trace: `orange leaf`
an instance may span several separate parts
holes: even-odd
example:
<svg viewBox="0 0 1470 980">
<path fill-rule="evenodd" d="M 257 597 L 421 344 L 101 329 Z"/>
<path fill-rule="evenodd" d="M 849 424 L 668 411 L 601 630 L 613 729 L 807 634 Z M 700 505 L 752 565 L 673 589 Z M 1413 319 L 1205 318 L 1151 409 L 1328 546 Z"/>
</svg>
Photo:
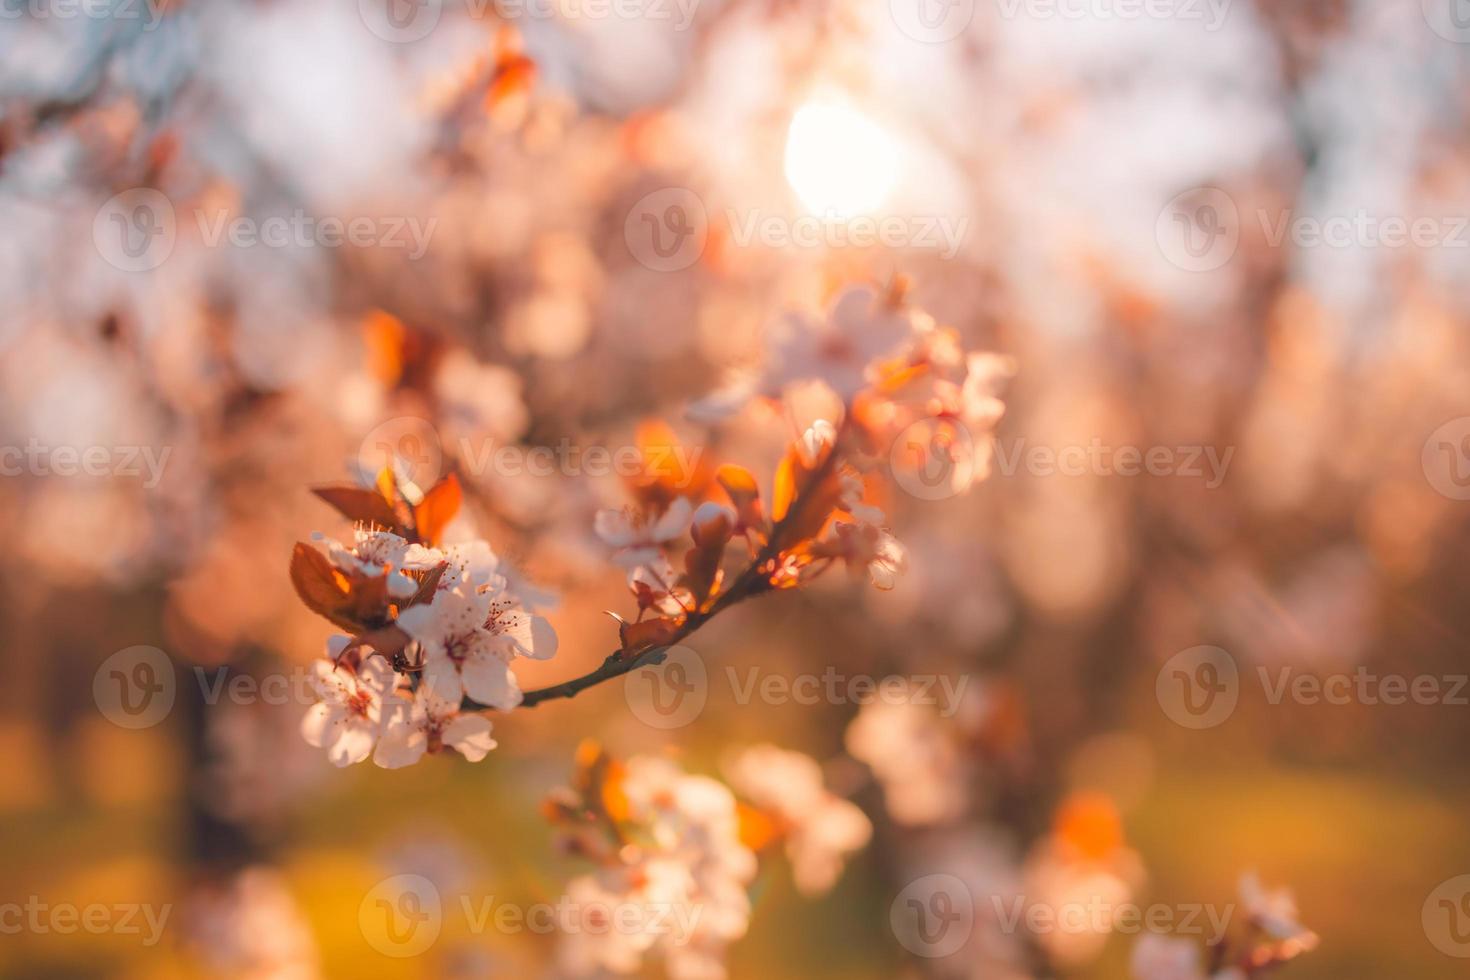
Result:
<svg viewBox="0 0 1470 980">
<path fill-rule="evenodd" d="M 399 319 L 382 310 L 374 310 L 363 319 L 362 330 L 368 369 L 370 374 L 387 388 L 396 385 L 402 376 L 405 363 L 406 329 Z"/>
<path fill-rule="evenodd" d="M 457 513 L 462 503 L 462 489 L 456 476 L 451 473 L 427 492 L 423 500 L 414 510 L 414 521 L 419 539 L 427 545 L 437 545 L 444 529 Z"/>
<path fill-rule="evenodd" d="M 796 496 L 796 470 L 798 463 L 794 453 L 787 452 L 776 469 L 773 488 L 772 521 L 779 522 L 783 520 Z"/>
<path fill-rule="evenodd" d="M 765 524 L 759 494 L 759 489 L 754 477 L 747 469 L 733 464 L 726 464 L 719 467 L 716 474 L 716 478 L 729 497 L 736 510 L 739 519 L 737 533 L 749 530 L 763 530 Z"/>
<path fill-rule="evenodd" d="M 778 822 L 764 811 L 751 806 L 740 801 L 737 805 L 738 836 L 741 842 L 750 850 L 758 853 L 782 837 Z"/>
<path fill-rule="evenodd" d="M 307 544 L 298 542 L 294 548 L 290 568 L 290 575 L 293 585 L 304 604 L 313 611 L 346 628 L 356 630 L 356 624 L 343 614 L 349 602 L 350 588 L 346 578 L 318 551 Z"/>
<path fill-rule="evenodd" d="M 655 647 L 665 646 L 672 642 L 677 634 L 679 624 L 672 620 L 661 618 L 641 621 L 637 623 L 622 622 L 619 629 L 625 659 Z"/>
<path fill-rule="evenodd" d="M 398 525 L 397 515 L 388 500 L 377 490 L 345 485 L 314 487 L 311 492 L 330 505 L 345 517 L 354 522 L 366 523 L 389 529 L 396 529 Z"/>
</svg>

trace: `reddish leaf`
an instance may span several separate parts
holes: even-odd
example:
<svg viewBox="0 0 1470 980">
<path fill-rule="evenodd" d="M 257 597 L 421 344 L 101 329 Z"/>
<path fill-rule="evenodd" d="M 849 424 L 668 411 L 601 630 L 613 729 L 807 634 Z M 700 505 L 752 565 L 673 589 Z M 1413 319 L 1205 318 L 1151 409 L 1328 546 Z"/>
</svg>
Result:
<svg viewBox="0 0 1470 980">
<path fill-rule="evenodd" d="M 462 489 L 456 476 L 451 473 L 427 492 L 423 500 L 414 510 L 414 521 L 419 539 L 427 545 L 437 545 L 444 529 L 457 513 L 462 503 Z"/>
<path fill-rule="evenodd" d="M 389 529 L 397 529 L 398 519 L 393 507 L 377 490 L 345 485 L 314 487 L 311 492 L 327 503 L 351 521 L 370 524 Z"/>
<path fill-rule="evenodd" d="M 307 607 L 342 627 L 356 630 L 356 623 L 344 615 L 349 601 L 350 587 L 346 578 L 320 552 L 306 544 L 298 542 L 293 552 L 290 569 L 290 576 L 297 593 Z"/>
<path fill-rule="evenodd" d="M 730 464 L 720 466 L 715 477 L 729 497 L 736 510 L 738 521 L 736 533 L 751 531 L 764 532 L 765 520 L 761 505 L 758 486 L 754 477 L 746 468 Z"/>
</svg>

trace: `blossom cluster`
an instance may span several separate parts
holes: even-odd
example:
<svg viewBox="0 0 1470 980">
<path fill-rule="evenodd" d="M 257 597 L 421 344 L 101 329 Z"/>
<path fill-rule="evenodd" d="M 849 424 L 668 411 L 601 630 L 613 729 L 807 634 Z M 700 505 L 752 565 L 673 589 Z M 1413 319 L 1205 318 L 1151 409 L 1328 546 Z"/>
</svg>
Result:
<svg viewBox="0 0 1470 980">
<path fill-rule="evenodd" d="M 318 699 L 302 721 L 303 736 L 339 766 L 363 761 L 371 754 L 378 765 L 396 769 L 447 747 L 476 762 L 496 746 L 483 707 L 509 711 L 523 699 L 511 664 L 519 657 L 546 659 L 555 654 L 558 639 L 547 621 L 530 610 L 513 585 L 509 570 L 482 539 L 440 547 L 436 543 L 459 507 L 459 486 L 453 476 L 425 493 L 386 470 L 372 489 L 322 488 L 317 493 L 357 523 L 351 544 L 320 535 L 297 547 L 290 569 L 299 594 L 309 607 L 351 632 L 328 641 L 328 656 L 313 663 L 312 686 Z"/>
<path fill-rule="evenodd" d="M 631 505 L 597 512 L 593 526 L 623 570 L 640 609 L 636 623 L 623 623 L 624 650 L 630 655 L 678 640 L 719 609 L 761 592 L 800 586 L 838 562 L 882 589 L 891 589 L 909 561 L 880 507 L 883 467 L 926 466 L 930 456 L 942 456 L 942 473 L 959 493 L 988 472 L 989 434 L 1004 410 L 997 391 L 1013 369 L 1007 358 L 965 350 L 958 333 L 906 304 L 901 283 L 885 293 L 855 285 L 837 295 L 824 319 L 794 313 L 777 322 L 768 338 L 769 364 L 690 407 L 690 418 L 717 425 L 758 401 L 783 413 L 793 435 L 770 481 L 769 505 L 750 469 L 730 463 L 692 472 L 667 466 L 649 468 L 633 484 Z M 933 425 L 916 460 L 891 450 L 900 435 L 922 421 Z M 666 446 L 676 438 L 665 425 L 648 425 L 640 435 L 647 446 Z M 727 550 L 736 543 L 749 561 L 737 575 L 726 575 Z"/>
<path fill-rule="evenodd" d="M 543 812 L 564 831 L 564 850 L 595 863 L 597 870 L 570 880 L 565 900 L 588 910 L 636 908 L 664 911 L 660 929 L 586 929 L 564 935 L 560 951 L 561 968 L 569 975 L 630 974 L 642 968 L 645 958 L 660 957 L 670 977 L 681 980 L 725 977 L 724 950 L 747 931 L 751 908 L 747 889 L 757 873 L 759 855 L 782 841 L 792 861 L 798 887 L 809 894 L 830 888 L 841 872 L 844 856 L 866 845 L 872 830 L 861 810 L 823 788 L 818 763 L 806 756 L 767 745 L 748 748 L 730 760 L 731 782 L 747 799 L 739 801 L 731 789 L 712 777 L 688 773 L 667 757 L 637 756 L 622 762 L 591 741 L 579 747 L 573 785 L 548 798 Z"/>
<path fill-rule="evenodd" d="M 1266 890 L 1256 873 L 1246 873 L 1239 882 L 1239 895 L 1247 917 L 1250 933 L 1233 946 L 1227 940 L 1211 946 L 1208 951 L 1208 965 L 1197 946 L 1186 939 L 1147 933 L 1140 938 L 1133 950 L 1131 966 L 1135 980 L 1242 980 L 1269 972 L 1317 946 L 1320 938 L 1299 922 L 1295 899 L 1288 889 Z"/>
</svg>

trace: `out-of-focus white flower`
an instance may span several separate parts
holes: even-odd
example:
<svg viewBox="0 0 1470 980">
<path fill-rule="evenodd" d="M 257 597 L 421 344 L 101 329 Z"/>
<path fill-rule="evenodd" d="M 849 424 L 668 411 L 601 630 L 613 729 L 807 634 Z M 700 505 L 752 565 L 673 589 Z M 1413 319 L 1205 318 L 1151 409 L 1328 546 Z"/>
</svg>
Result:
<svg viewBox="0 0 1470 980">
<path fill-rule="evenodd" d="M 1313 949 L 1318 943 L 1318 936 L 1298 922 L 1298 909 L 1292 892 L 1285 887 L 1267 891 L 1255 872 L 1248 872 L 1241 877 L 1238 887 L 1241 899 L 1250 921 L 1275 940 L 1293 944 L 1303 951 Z"/>
<path fill-rule="evenodd" d="M 671 564 L 662 554 L 658 554 L 653 561 L 630 570 L 628 574 L 628 586 L 637 598 L 641 607 L 651 609 L 663 616 L 676 616 L 692 608 L 693 601 L 688 589 L 676 587 L 678 577 Z"/>
<path fill-rule="evenodd" d="M 883 788 L 886 806 L 893 819 L 902 825 L 917 826 L 947 823 L 963 815 L 967 802 L 969 776 L 952 733 L 932 707 L 906 699 L 876 700 L 863 706 L 846 731 L 847 749 L 854 757 L 868 764 Z"/>
<path fill-rule="evenodd" d="M 726 771 L 733 787 L 751 803 L 774 817 L 784 837 L 797 888 L 810 895 L 830 889 L 840 874 L 847 855 L 865 846 L 871 837 L 871 823 L 856 805 L 829 792 L 824 786 L 820 765 L 807 755 L 766 744 L 746 749 L 731 759 Z"/>
<path fill-rule="evenodd" d="M 189 945 L 196 950 L 212 974 L 247 980 L 313 980 L 320 975 L 317 950 L 310 930 L 288 889 L 277 873 L 265 867 L 247 867 L 222 886 L 202 889 L 192 897 L 186 912 Z"/>
<path fill-rule="evenodd" d="M 438 696 L 430 683 L 423 683 L 410 701 L 400 698 L 391 699 L 385 706 L 385 726 L 374 753 L 374 762 L 380 767 L 392 769 L 415 764 L 426 753 L 434 753 L 448 746 L 472 762 L 479 762 L 497 744 L 491 736 L 492 723 L 481 712 L 461 712 L 458 700 L 446 700 Z"/>
<path fill-rule="evenodd" d="M 594 530 L 603 541 L 618 550 L 612 559 L 621 566 L 628 569 L 651 564 L 660 556 L 662 546 L 682 536 L 689 530 L 693 507 L 688 499 L 680 497 L 673 499 L 661 514 L 653 516 L 632 508 L 598 510 L 594 518 Z"/>
<path fill-rule="evenodd" d="M 327 750 L 329 760 L 339 767 L 363 761 L 370 754 L 382 731 L 384 700 L 390 696 L 394 686 L 394 672 L 382 657 L 368 656 L 355 666 L 346 661 L 318 660 L 313 663 L 310 684 L 319 701 L 308 709 L 301 726 L 302 735 L 309 744 Z"/>
<path fill-rule="evenodd" d="M 853 286 L 841 293 L 834 301 L 824 321 L 795 312 L 782 318 L 768 335 L 768 364 L 759 389 L 763 394 L 778 398 L 789 383 L 812 379 L 823 381 L 847 403 L 870 382 L 869 367 L 876 361 L 895 355 L 915 336 L 910 314 L 887 304 L 868 286 Z"/>
<path fill-rule="evenodd" d="M 746 888 L 756 873 L 756 856 L 740 841 L 737 802 L 728 788 L 708 777 L 687 774 L 669 759 L 637 756 L 629 760 L 619 786 L 628 806 L 627 821 L 643 831 L 651 842 L 647 849 L 633 848 L 624 854 L 626 865 L 595 878 L 576 879 L 571 886 L 583 901 L 626 902 L 644 906 L 662 902 L 668 914 L 661 925 L 650 920 L 651 935 L 630 936 L 613 929 L 563 939 L 563 968 L 582 976 L 599 968 L 631 973 L 638 968 L 645 953 L 661 954 L 667 974 L 676 980 L 724 980 L 724 952 L 729 943 L 743 936 L 749 924 L 750 903 Z"/>
<path fill-rule="evenodd" d="M 675 860 L 651 857 L 629 866 L 606 869 L 597 874 L 580 876 L 569 882 L 566 895 L 571 918 L 562 924 L 562 939 L 557 953 L 560 964 L 569 975 L 586 976 L 605 970 L 622 974 L 635 973 L 641 965 L 643 956 L 659 942 L 672 946 L 688 942 L 687 925 L 695 908 L 689 904 L 696 887 L 687 867 Z"/>
<path fill-rule="evenodd" d="M 465 350 L 453 350 L 444 357 L 434 376 L 433 389 L 439 405 L 438 426 L 444 437 L 457 444 L 464 440 L 489 440 L 492 445 L 518 439 L 526 430 L 530 418 L 521 396 L 521 380 L 515 372 L 505 366 L 481 363 Z"/>
<path fill-rule="evenodd" d="M 1245 980 L 1245 974 L 1232 966 L 1207 975 L 1204 971 L 1200 948 L 1191 940 L 1145 931 L 1133 947 L 1130 966 L 1134 980 Z"/>
<path fill-rule="evenodd" d="M 834 522 L 831 536 L 818 543 L 814 554 L 842 559 L 853 570 L 866 570 L 873 585 L 880 590 L 891 590 L 907 567 L 907 556 L 902 544 L 886 530 L 870 524 L 851 524 L 844 522 Z"/>
<path fill-rule="evenodd" d="M 403 572 L 408 568 L 420 566 L 406 564 L 412 550 L 421 563 L 423 553 L 429 550 L 416 545 L 412 546 L 403 538 L 390 532 L 359 527 L 354 530 L 354 544 L 350 547 L 337 540 L 318 533 L 313 535 L 313 541 L 334 565 L 342 570 L 370 577 L 389 575 L 387 586 L 388 594 L 396 599 L 410 597 L 418 591 L 418 582 Z"/>
</svg>

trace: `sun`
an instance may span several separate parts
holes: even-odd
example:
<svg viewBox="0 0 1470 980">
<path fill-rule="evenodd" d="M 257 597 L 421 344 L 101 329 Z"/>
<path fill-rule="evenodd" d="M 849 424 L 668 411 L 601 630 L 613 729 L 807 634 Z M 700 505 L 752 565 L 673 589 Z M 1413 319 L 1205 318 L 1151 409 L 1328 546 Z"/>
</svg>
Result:
<svg viewBox="0 0 1470 980">
<path fill-rule="evenodd" d="M 788 131 L 784 162 L 785 176 L 804 208 L 815 214 L 846 218 L 874 212 L 886 202 L 896 180 L 899 154 L 894 140 L 880 125 L 851 107 L 838 102 L 813 102 L 802 105 L 794 114 Z"/>
</svg>

